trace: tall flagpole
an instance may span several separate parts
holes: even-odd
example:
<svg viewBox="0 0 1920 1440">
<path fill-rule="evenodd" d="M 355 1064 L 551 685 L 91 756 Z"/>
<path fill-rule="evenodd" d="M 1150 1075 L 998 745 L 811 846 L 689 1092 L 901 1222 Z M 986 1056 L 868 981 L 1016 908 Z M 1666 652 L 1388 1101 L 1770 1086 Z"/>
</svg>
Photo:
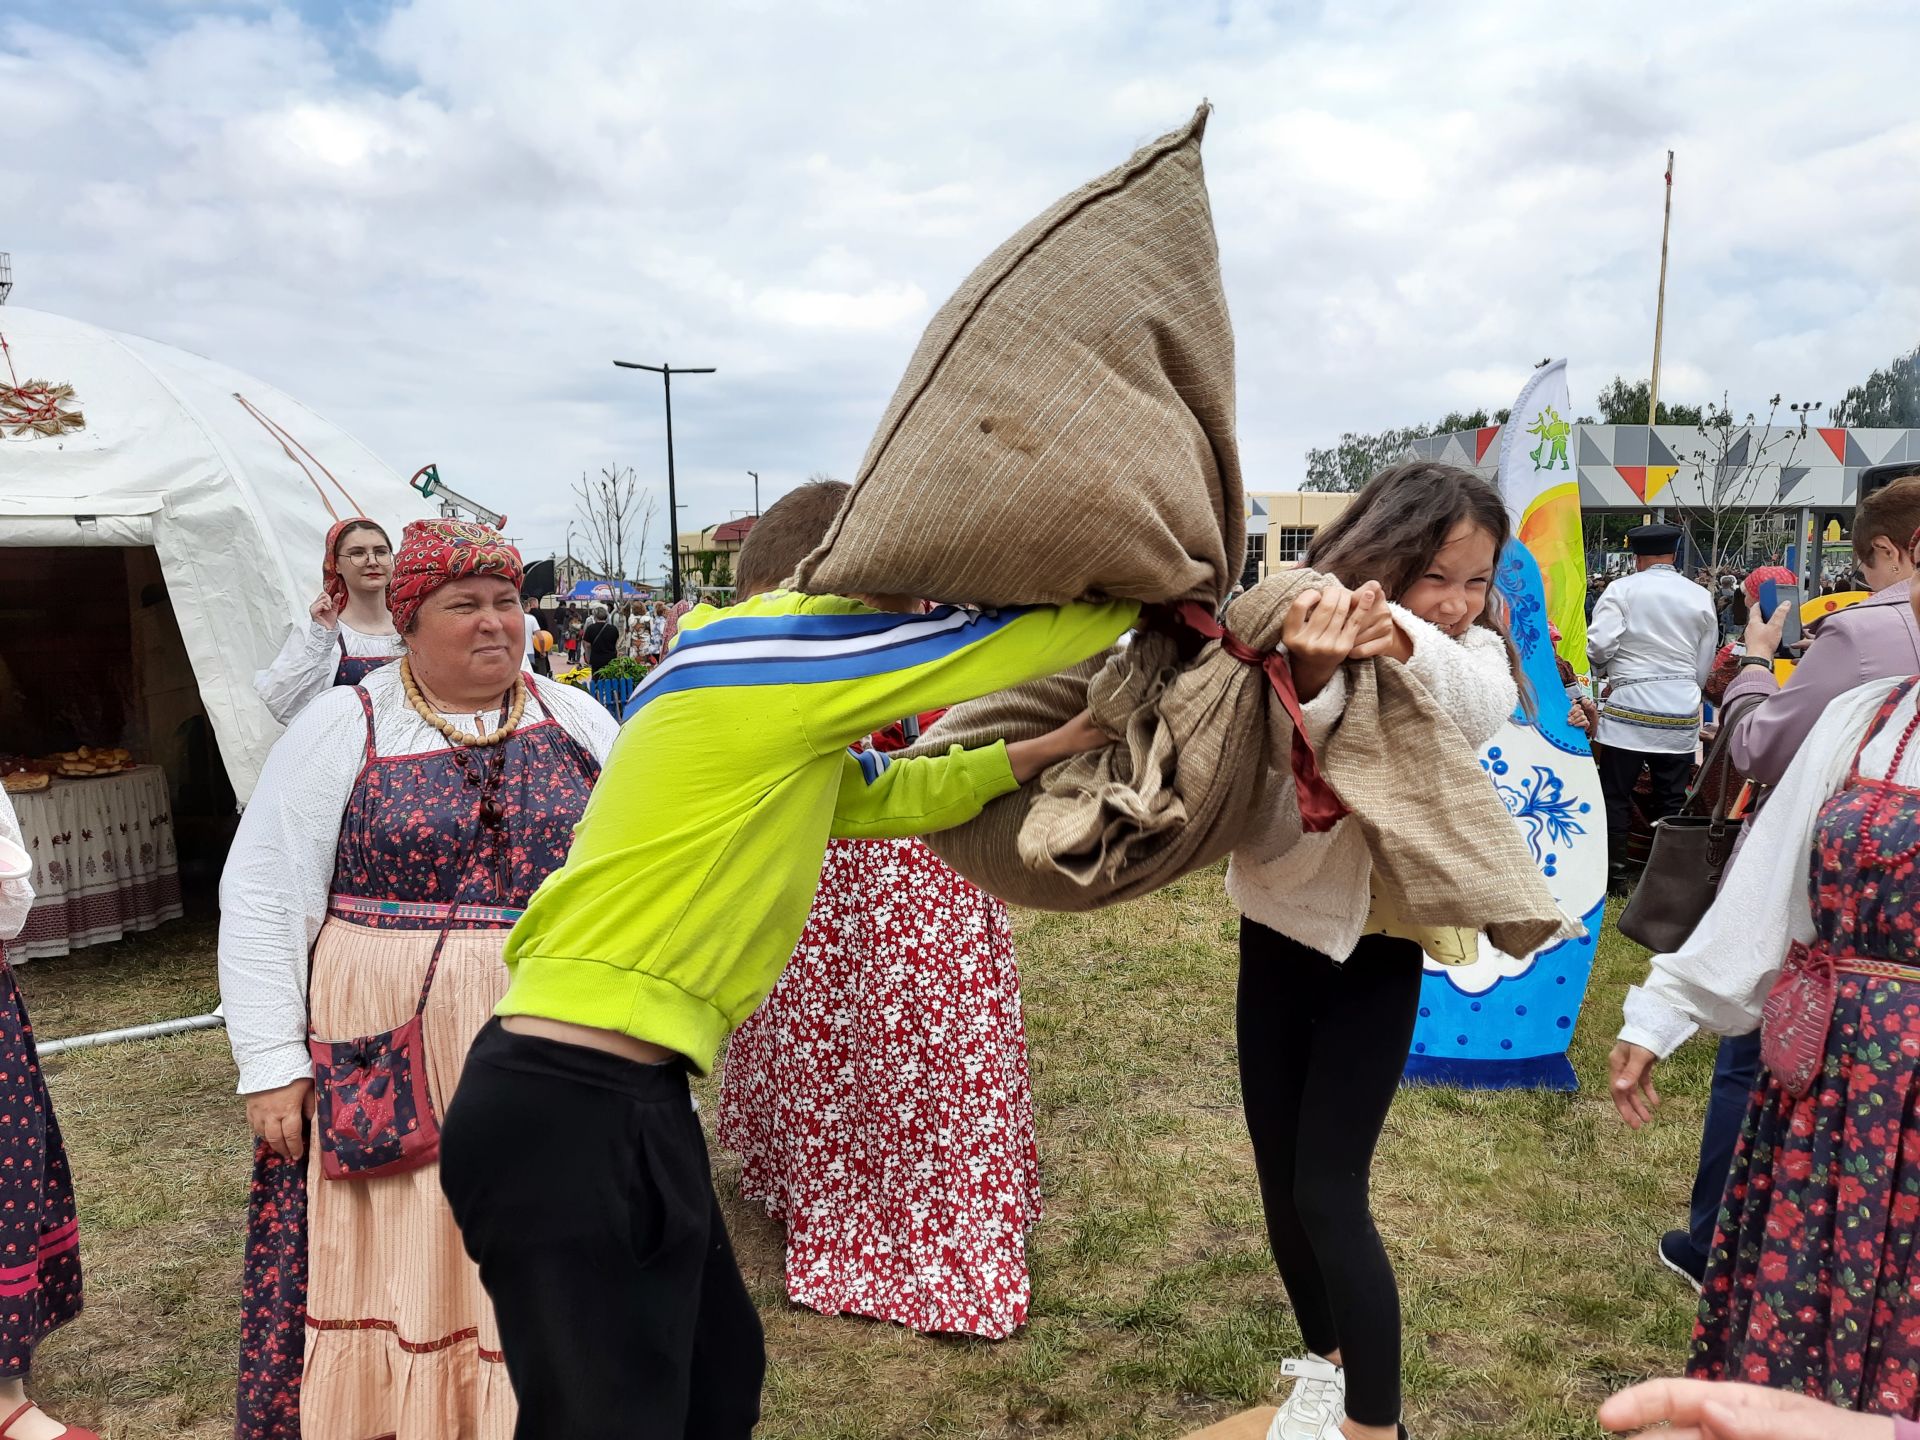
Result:
<svg viewBox="0 0 1920 1440">
<path fill-rule="evenodd" d="M 1674 151 L 1668 150 L 1665 180 L 1665 201 L 1656 320 L 1656 330 L 1651 374 L 1648 425 L 1656 424 L 1659 388 L 1664 315 L 1664 301 L 1668 262 L 1668 245 L 1670 232 L 1674 161 Z"/>
</svg>

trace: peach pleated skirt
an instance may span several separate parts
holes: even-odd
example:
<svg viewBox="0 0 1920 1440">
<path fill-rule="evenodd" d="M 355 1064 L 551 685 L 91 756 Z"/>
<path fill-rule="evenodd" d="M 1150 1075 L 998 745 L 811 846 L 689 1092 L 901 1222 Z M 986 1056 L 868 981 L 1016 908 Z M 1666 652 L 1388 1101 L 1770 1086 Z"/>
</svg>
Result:
<svg viewBox="0 0 1920 1440">
<path fill-rule="evenodd" d="M 361 1180 L 326 1180 L 317 1159 L 309 1168 L 309 1280 L 301 1429 L 306 1440 L 510 1440 L 517 1414 L 492 1310 L 440 1189 L 437 1163 L 397 1175 Z M 324 1039 L 347 1039 L 389 1030 L 411 1018 L 436 938 L 435 931 L 377 929 L 329 917 L 315 949 L 309 1003 L 314 1034 Z M 451 931 L 430 993 L 424 1025 L 428 1080 L 436 1114 L 444 1118 L 473 1040 L 504 993 L 509 980 L 502 959 L 507 929 Z"/>
</svg>

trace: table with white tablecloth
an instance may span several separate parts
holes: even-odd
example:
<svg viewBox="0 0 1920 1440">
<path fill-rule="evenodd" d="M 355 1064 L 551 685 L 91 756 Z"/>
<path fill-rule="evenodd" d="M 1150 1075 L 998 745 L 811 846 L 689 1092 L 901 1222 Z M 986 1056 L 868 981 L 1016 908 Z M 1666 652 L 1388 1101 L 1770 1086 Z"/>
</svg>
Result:
<svg viewBox="0 0 1920 1440">
<path fill-rule="evenodd" d="M 32 863 L 33 906 L 21 935 L 6 945 L 7 958 L 14 963 L 114 941 L 183 915 L 169 789 L 165 772 L 159 766 L 140 766 L 117 775 L 72 779 L 56 778 L 47 790 L 10 795 Z"/>
</svg>

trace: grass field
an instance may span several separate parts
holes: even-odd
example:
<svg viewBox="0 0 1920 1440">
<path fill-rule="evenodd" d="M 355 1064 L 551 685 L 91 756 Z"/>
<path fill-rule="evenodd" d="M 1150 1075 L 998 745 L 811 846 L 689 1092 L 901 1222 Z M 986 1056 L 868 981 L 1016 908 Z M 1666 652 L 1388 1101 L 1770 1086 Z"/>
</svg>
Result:
<svg viewBox="0 0 1920 1440">
<path fill-rule="evenodd" d="M 887 1325 L 796 1312 L 783 1299 L 778 1228 L 736 1200 L 729 1159 L 717 1155 L 720 1188 L 746 1275 L 766 1320 L 771 1363 L 761 1435 L 773 1440 L 909 1436 L 1174 1437 L 1264 1400 L 1298 1337 L 1269 1259 L 1236 1088 L 1233 1040 L 1235 917 L 1213 873 L 1109 913 L 1020 916 L 1019 947 L 1039 1114 L 1046 1213 L 1034 1239 L 1032 1323 L 1004 1344 L 922 1338 Z M 1375 1170 L 1375 1208 L 1400 1272 L 1406 1311 L 1409 1422 L 1421 1438 L 1598 1436 L 1592 1410 L 1617 1385 L 1681 1366 L 1693 1297 L 1652 1260 L 1656 1235 L 1683 1216 L 1712 1052 L 1696 1044 L 1662 1069 L 1667 1106 L 1651 1132 L 1627 1133 L 1603 1095 L 1604 1061 L 1625 986 L 1642 974 L 1642 953 L 1609 931 L 1572 1051 L 1587 1091 L 1575 1096 L 1409 1089 L 1397 1100 Z M 37 1387 L 55 1411 L 114 1440 L 229 1434 L 237 1290 L 250 1147 L 222 1033 L 212 1032 L 55 1058 L 47 1066 L 79 1186 L 89 1310 L 42 1349 Z M 189 921 L 126 944 L 26 966 L 20 973 L 41 1039 L 208 1010 L 216 1000 L 211 926 Z"/>
</svg>

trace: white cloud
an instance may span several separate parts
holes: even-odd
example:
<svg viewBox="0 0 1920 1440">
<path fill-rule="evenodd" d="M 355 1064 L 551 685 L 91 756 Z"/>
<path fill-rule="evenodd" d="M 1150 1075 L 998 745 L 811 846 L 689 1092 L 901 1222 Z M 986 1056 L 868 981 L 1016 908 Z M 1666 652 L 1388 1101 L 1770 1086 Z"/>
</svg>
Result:
<svg viewBox="0 0 1920 1440">
<path fill-rule="evenodd" d="M 927 298 L 917 285 L 887 283 L 859 293 L 772 287 L 757 294 L 750 309 L 756 315 L 802 329 L 890 330 L 927 312 Z"/>
<path fill-rule="evenodd" d="M 608 364 L 616 356 L 719 368 L 675 391 L 676 452 L 690 524 L 748 506 L 753 468 L 771 496 L 816 468 L 850 474 L 927 317 L 972 265 L 1039 208 L 1180 120 L 1203 94 L 1217 103 L 1206 158 L 1238 339 L 1242 445 L 1253 482 L 1296 483 L 1305 447 L 1341 433 L 1508 401 L 1535 359 L 1569 353 L 1577 396 L 1649 360 L 1664 150 L 1679 150 L 1665 364 L 1668 392 L 1759 406 L 1773 391 L 1826 400 L 1920 338 L 1920 120 L 1904 96 L 1920 23 L 1897 8 L 1631 4 L 1548 17 L 1525 5 L 1152 6 L 1133 0 L 947 7 L 741 3 L 662 10 L 615 0 L 419 0 L 365 22 L 316 24 L 285 8 L 183 5 L 116 16 L 70 6 L 72 30 L 0 21 L 12 196 L 0 241 L 14 252 L 16 301 L 182 343 L 271 380 L 356 432 L 404 474 L 435 458 L 451 482 L 510 511 L 534 551 L 563 541 L 568 478 L 617 459 L 664 481 L 658 387 Z"/>
</svg>

